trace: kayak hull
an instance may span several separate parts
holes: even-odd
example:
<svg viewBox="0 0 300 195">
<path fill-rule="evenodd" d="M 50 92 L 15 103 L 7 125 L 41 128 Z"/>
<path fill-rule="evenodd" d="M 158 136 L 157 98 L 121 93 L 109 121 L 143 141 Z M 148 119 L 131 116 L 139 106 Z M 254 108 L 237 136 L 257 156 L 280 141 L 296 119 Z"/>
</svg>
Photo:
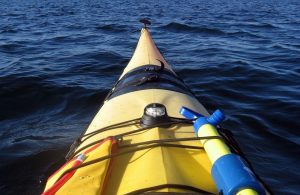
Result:
<svg viewBox="0 0 300 195">
<path fill-rule="evenodd" d="M 177 123 L 166 125 L 161 125 L 145 128 L 140 122 L 146 106 L 154 103 L 164 105 L 168 116 L 180 120 L 184 120 L 179 112 L 183 106 L 209 117 L 209 113 L 172 69 L 157 48 L 147 28 L 143 28 L 135 52 L 115 86 L 114 86 L 96 115 L 88 127 L 75 142 L 69 153 L 68 164 L 48 179 L 44 194 L 103 194 L 107 195 L 120 194 L 139 194 L 143 192 L 173 192 L 184 193 L 217 194 L 217 190 L 211 174 L 212 164 L 200 141 L 195 139 L 196 137 L 192 123 Z M 53 187 L 63 179 L 64 185 Z M 79 159 L 82 155 L 85 159 Z"/>
</svg>

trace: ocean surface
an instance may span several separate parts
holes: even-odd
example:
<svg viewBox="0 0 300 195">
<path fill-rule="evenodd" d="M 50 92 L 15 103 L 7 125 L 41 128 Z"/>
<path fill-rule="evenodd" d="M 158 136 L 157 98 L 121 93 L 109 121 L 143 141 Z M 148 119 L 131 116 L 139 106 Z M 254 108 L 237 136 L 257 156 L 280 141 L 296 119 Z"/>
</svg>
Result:
<svg viewBox="0 0 300 195">
<path fill-rule="evenodd" d="M 142 25 L 138 21 L 142 18 L 149 18 L 152 22 L 150 30 L 155 41 L 167 60 L 196 94 L 198 99 L 211 111 L 219 107 L 226 113 L 227 119 L 222 125 L 231 130 L 243 151 L 251 162 L 256 172 L 272 190 L 274 194 L 300 194 L 300 45 L 300 0 L 181 0 L 141 1 L 51 0 L 12 0 L 8 1 L 0 0 L 0 194 L 40 194 L 44 186 L 46 178 L 64 161 L 64 157 L 71 143 L 87 126 L 100 107 L 103 99 L 116 81 L 129 60 L 136 45 Z"/>
</svg>

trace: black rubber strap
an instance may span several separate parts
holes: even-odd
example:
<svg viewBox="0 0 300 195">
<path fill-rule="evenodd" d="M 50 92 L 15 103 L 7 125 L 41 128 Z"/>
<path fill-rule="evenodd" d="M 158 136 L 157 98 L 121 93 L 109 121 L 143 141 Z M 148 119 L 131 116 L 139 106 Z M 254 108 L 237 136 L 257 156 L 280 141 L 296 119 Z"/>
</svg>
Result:
<svg viewBox="0 0 300 195">
<path fill-rule="evenodd" d="M 174 91 L 190 95 L 194 97 L 193 93 L 191 91 L 177 75 L 169 70 L 155 65 L 145 65 L 134 69 L 125 74 L 116 84 L 113 90 L 109 94 L 108 99 L 131 92 L 140 90 L 151 89 L 163 89 L 167 90 Z"/>
<path fill-rule="evenodd" d="M 159 67 L 161 66 L 153 65 L 149 65 L 151 64 L 147 65 L 146 65 L 138 67 L 127 72 L 122 78 L 122 80 L 125 76 L 128 77 L 126 76 L 130 77 L 129 76 L 138 74 L 146 72 L 158 72 L 156 73 L 163 72 L 165 74 L 167 74 L 171 76 L 178 77 L 176 78 L 180 79 L 176 74 L 168 69 L 164 68 Z"/>
<path fill-rule="evenodd" d="M 208 192 L 198 188 L 196 188 L 192 186 L 185 185 L 179 184 L 161 184 L 163 185 L 154 186 L 137 190 L 128 193 L 125 195 L 137 195 L 151 191 L 156 190 L 165 189 L 163 188 L 168 188 L 181 189 L 189 191 L 196 192 L 197 195 L 212 195 L 212 193 Z"/>
</svg>

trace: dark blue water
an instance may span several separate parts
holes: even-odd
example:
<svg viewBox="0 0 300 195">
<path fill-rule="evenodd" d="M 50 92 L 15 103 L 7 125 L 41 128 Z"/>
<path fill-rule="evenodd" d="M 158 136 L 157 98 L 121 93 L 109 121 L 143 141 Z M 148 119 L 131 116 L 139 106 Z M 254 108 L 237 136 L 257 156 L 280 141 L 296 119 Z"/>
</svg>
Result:
<svg viewBox="0 0 300 195">
<path fill-rule="evenodd" d="M 45 178 L 60 164 L 71 142 L 80 134 L 93 118 L 106 94 L 117 79 L 130 58 L 139 36 L 140 25 L 137 21 L 144 17 L 150 18 L 153 24 L 150 28 L 154 39 L 168 61 L 196 94 L 200 101 L 211 111 L 219 107 L 229 116 L 224 126 L 231 129 L 244 152 L 252 163 L 258 175 L 265 181 L 275 194 L 300 194 L 300 120 L 300 1 L 296 0 L 252 0 L 168 1 L 109 1 L 49 0 L 45 1 L 31 0 L 23 1 L 12 0 L 0 2 L 0 165 L 0 194 L 39 194 L 44 186 Z"/>
</svg>

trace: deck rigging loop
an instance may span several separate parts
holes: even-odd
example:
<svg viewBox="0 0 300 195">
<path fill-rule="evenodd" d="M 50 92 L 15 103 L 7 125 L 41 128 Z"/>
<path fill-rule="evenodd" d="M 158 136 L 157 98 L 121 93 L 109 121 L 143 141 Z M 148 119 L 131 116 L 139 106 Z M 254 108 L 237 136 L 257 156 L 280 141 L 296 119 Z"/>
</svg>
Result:
<svg viewBox="0 0 300 195">
<path fill-rule="evenodd" d="M 161 66 L 160 71 L 163 71 L 165 69 L 165 65 L 164 62 L 158 59 L 155 60 L 159 61 Z"/>
<path fill-rule="evenodd" d="M 207 136 L 203 137 L 199 137 L 181 138 L 168 139 L 160 140 L 154 140 L 147 142 L 140 142 L 133 146 L 137 146 L 138 147 L 133 147 L 132 149 L 130 145 L 126 145 L 120 146 L 124 148 L 128 147 L 129 149 L 104 156 L 91 160 L 87 162 L 83 162 L 83 163 L 77 166 L 68 169 L 64 171 L 56 181 L 55 183 L 60 180 L 63 176 L 72 171 L 97 163 L 101 162 L 105 160 L 120 156 L 127 154 L 132 153 L 139 151 L 148 149 L 152 149 L 156 147 L 169 147 L 186 148 L 199 150 L 197 149 L 204 149 L 201 147 L 194 147 L 189 145 L 175 144 L 167 144 L 171 142 L 187 141 L 204 140 L 215 139 L 219 139 L 223 140 L 223 136 Z M 102 142 L 104 139 L 100 140 L 98 140 L 97 143 Z M 78 156 L 79 151 L 76 151 L 75 157 L 77 154 Z M 95 145 L 96 143 L 92 144 Z"/>
<path fill-rule="evenodd" d="M 128 126 L 133 125 L 140 124 L 141 118 L 137 118 L 139 119 L 134 119 L 122 122 L 104 127 L 87 134 L 83 135 L 82 135 L 76 139 L 74 143 L 72 144 L 68 153 L 65 158 L 68 160 L 75 156 L 77 154 L 81 151 L 99 142 L 99 140 L 86 145 L 86 146 L 82 147 L 77 150 L 78 146 L 84 142 L 85 141 L 96 135 L 105 131 L 114 130 L 114 129 Z M 131 131 L 120 134 L 113 136 L 119 138 L 124 136 L 128 136 L 132 134 L 144 131 L 149 130 L 156 127 L 162 127 L 174 125 L 191 125 L 193 124 L 193 120 L 187 119 L 182 118 L 170 117 L 171 121 L 162 122 L 158 124 L 148 125 L 150 126 L 142 127 L 138 128 Z"/>
</svg>

